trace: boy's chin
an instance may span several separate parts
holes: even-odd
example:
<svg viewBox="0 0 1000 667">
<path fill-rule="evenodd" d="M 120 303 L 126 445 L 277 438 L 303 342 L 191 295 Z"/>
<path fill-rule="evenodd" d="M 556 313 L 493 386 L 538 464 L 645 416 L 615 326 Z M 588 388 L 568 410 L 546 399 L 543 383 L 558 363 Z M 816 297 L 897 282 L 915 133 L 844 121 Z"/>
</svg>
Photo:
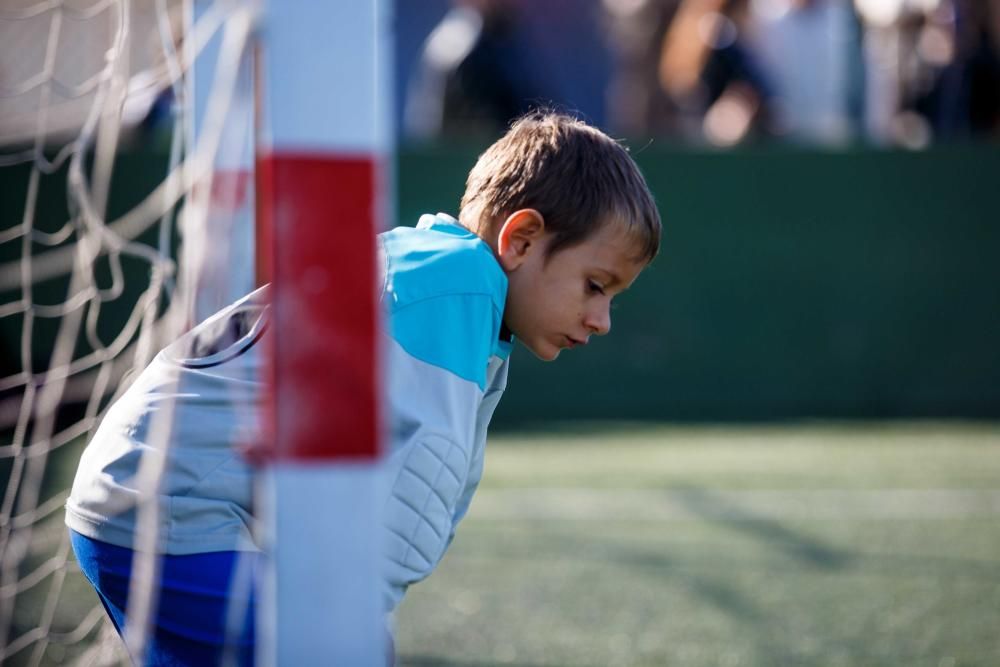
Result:
<svg viewBox="0 0 1000 667">
<path fill-rule="evenodd" d="M 533 355 L 541 361 L 550 362 L 558 358 L 562 348 L 543 342 L 540 344 L 535 344 L 525 345 Z"/>
</svg>

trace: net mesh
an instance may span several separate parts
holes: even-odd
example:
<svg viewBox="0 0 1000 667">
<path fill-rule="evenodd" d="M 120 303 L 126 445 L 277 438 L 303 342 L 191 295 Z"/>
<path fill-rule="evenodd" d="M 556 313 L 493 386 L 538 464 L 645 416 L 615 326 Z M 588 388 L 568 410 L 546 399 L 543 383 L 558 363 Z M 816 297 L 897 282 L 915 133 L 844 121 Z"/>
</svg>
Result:
<svg viewBox="0 0 1000 667">
<path fill-rule="evenodd" d="M 0 664 L 117 664 L 125 655 L 104 612 L 73 561 L 62 512 L 79 456 L 106 408 L 160 347 L 191 323 L 204 266 L 219 265 L 205 241 L 205 225 L 234 211 L 212 206 L 212 201 L 231 200 L 234 193 L 212 186 L 213 173 L 232 140 L 233 117 L 247 118 L 250 102 L 244 74 L 255 17 L 255 4 L 242 0 L 186 3 L 181 0 L 4 0 L 0 12 L 0 210 L 4 210 L 0 233 L 0 638 Z M 213 72 L 199 127 L 193 129 L 190 81 L 196 64 Z"/>
</svg>

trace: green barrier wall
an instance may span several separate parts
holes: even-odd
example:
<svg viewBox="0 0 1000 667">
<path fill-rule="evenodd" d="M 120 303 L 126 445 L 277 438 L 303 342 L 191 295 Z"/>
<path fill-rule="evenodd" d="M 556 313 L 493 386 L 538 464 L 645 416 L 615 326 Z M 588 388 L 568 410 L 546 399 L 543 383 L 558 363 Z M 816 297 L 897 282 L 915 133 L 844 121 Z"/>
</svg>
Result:
<svg viewBox="0 0 1000 667">
<path fill-rule="evenodd" d="M 110 344 L 122 329 L 142 291 L 148 287 L 148 262 L 123 254 L 112 261 L 103 254 L 91 269 L 95 285 L 105 292 L 105 301 L 96 315 L 94 332 L 104 345 Z M 126 151 L 118 155 L 107 208 L 107 219 L 115 219 L 140 203 L 166 177 L 168 160 L 166 152 L 144 153 Z M 50 174 L 42 174 L 39 178 L 33 229 L 51 234 L 59 233 L 69 217 L 67 197 L 68 162 Z M 0 168 L 0 231 L 22 223 L 29 188 L 31 169 L 29 163 Z M 26 320 L 22 313 L 0 318 L 0 378 L 23 371 L 21 342 Z M 30 324 L 32 368 L 36 373 L 47 369 L 61 319 L 37 314 Z M 69 283 L 68 266 L 66 272 L 56 277 L 32 284 L 32 303 L 52 306 L 66 302 Z M 24 238 L 16 237 L 0 246 L 0 265 L 18 262 L 24 253 Z M 94 349 L 82 327 L 77 342 L 77 357 Z M 156 247 L 158 237 L 155 226 L 138 237 L 140 242 Z M 0 304 L 22 298 L 20 290 L 0 291 Z M 21 393 L 21 387 L 0 392 L 0 411 L 4 400 Z M 41 256 L 53 248 L 37 242 L 31 245 L 33 254 Z M 176 251 L 177 235 L 173 233 L 171 247 Z M 73 234 L 62 245 L 76 241 Z M 115 280 L 120 271 L 124 281 Z"/>
<path fill-rule="evenodd" d="M 666 231 L 660 257 L 628 293 L 619 298 L 611 334 L 550 364 L 538 362 L 521 347 L 513 358 L 509 390 L 497 412 L 496 422 L 509 425 L 553 417 L 708 420 L 851 417 L 1000 417 L 1000 149 L 969 146 L 918 153 L 859 152 L 821 153 L 780 150 L 700 154 L 645 149 L 637 157 L 661 208 Z M 399 220 L 412 224 L 421 211 L 454 211 L 477 151 L 440 149 L 403 152 L 399 160 Z"/>
<path fill-rule="evenodd" d="M 638 159 L 661 206 L 666 228 L 662 254 L 617 306 L 611 334 L 550 364 L 539 363 L 521 348 L 515 352 L 509 389 L 495 420 L 508 426 L 551 418 L 730 420 L 817 417 L 1000 417 L 1000 148 L 951 148 L 922 153 L 848 152 L 834 154 L 776 150 L 705 154 L 659 150 L 654 146 L 639 152 Z M 466 174 L 479 151 L 468 147 L 403 150 L 397 165 L 397 218 L 412 225 L 421 212 L 456 212 Z M 110 206 L 113 213 L 135 203 L 163 176 L 164 157 L 123 155 Z M 25 168 L 0 168 L 0 201 L 4 228 L 19 222 L 28 181 Z M 53 229 L 66 215 L 63 174 L 44 179 L 40 212 L 44 228 Z M 18 371 L 20 317 L 0 320 L 0 370 Z M 103 307 L 100 321 L 108 336 L 123 322 L 138 289 L 129 289 L 120 299 Z M 36 359 L 44 360 L 55 328 L 39 320 L 34 336 Z M 64 298 L 65 284 L 42 284 L 35 294 L 51 303 Z M 9 261 L 20 252 L 20 242 L 0 246 L 0 260 Z M 107 262 L 96 270 L 101 284 L 110 283 Z M 125 271 L 144 271 L 139 263 L 126 260 Z"/>
</svg>

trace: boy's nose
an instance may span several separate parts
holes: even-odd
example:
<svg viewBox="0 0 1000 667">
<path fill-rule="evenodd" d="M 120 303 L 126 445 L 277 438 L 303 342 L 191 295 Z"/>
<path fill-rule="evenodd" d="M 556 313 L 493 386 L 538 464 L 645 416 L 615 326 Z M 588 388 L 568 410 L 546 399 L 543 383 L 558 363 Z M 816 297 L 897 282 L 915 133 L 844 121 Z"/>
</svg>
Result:
<svg viewBox="0 0 1000 667">
<path fill-rule="evenodd" d="M 603 307 L 589 311 L 587 320 L 585 323 L 588 329 L 596 335 L 606 335 L 611 329 L 610 307 Z"/>
</svg>

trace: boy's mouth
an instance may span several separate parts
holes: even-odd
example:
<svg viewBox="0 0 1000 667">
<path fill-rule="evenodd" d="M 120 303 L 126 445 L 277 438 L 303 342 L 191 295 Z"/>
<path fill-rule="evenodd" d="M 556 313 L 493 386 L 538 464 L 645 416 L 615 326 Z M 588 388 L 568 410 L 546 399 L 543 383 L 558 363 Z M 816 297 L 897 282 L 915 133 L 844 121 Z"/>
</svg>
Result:
<svg viewBox="0 0 1000 667">
<path fill-rule="evenodd" d="M 571 348 L 581 346 L 587 344 L 587 340 L 583 339 L 576 339 L 569 336 L 564 336 L 567 343 L 565 347 Z"/>
</svg>

